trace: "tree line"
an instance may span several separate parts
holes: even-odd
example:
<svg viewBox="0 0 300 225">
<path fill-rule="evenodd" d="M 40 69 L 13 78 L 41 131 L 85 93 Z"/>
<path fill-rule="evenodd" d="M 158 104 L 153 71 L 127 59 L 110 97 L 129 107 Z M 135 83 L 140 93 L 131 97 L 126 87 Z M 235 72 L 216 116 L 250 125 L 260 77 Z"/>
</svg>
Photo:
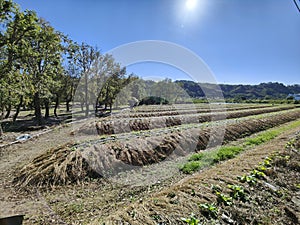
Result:
<svg viewBox="0 0 300 225">
<path fill-rule="evenodd" d="M 57 116 L 57 109 L 63 101 L 66 105 L 66 110 L 70 112 L 70 105 L 72 101 L 79 103 L 82 111 L 88 116 L 91 111 L 96 110 L 98 105 L 103 105 L 104 109 L 112 110 L 113 104 L 118 105 L 126 103 L 134 98 L 138 100 L 150 95 L 160 96 L 169 99 L 174 102 L 179 101 L 186 94 L 169 79 L 160 82 L 144 81 L 133 74 L 127 74 L 126 68 L 121 66 L 111 55 L 101 53 L 97 48 L 85 43 L 78 44 L 62 32 L 55 30 L 45 19 L 39 18 L 35 11 L 29 10 L 22 11 L 18 5 L 11 0 L 0 0 L 0 119 L 9 118 L 13 110 L 13 121 L 17 120 L 21 108 L 33 109 L 36 122 L 40 125 L 50 116 L 50 107 L 54 106 L 54 115 Z M 41 113 L 44 108 L 44 114 Z"/>
<path fill-rule="evenodd" d="M 238 101 L 241 100 L 277 100 L 282 100 L 287 98 L 289 94 L 296 94 L 300 93 L 300 84 L 289 85 L 285 85 L 281 83 L 275 82 L 262 83 L 255 85 L 251 85 L 235 84 L 237 85 L 229 84 L 219 84 L 199 83 L 192 81 L 183 80 L 179 80 L 174 82 L 180 86 L 193 98 L 206 98 L 205 93 L 208 93 L 212 96 L 224 96 L 225 99 L 230 99 Z"/>
<path fill-rule="evenodd" d="M 66 111 L 70 111 L 70 102 L 73 100 L 76 90 L 82 92 L 77 94 L 86 114 L 88 116 L 91 99 L 96 99 L 95 106 L 99 101 L 107 107 L 112 105 L 114 97 L 118 91 L 131 80 L 136 79 L 131 75 L 126 75 L 126 68 L 117 63 L 111 55 L 103 55 L 97 48 L 84 43 L 79 44 L 70 39 L 67 35 L 54 29 L 46 20 L 39 18 L 35 11 L 29 10 L 21 11 L 19 6 L 11 0 L 0 0 L 0 81 L 0 112 L 1 120 L 10 116 L 12 110 L 14 110 L 13 120 L 16 120 L 20 111 L 21 107 L 29 107 L 34 109 L 35 118 L 38 124 L 42 124 L 45 118 L 49 117 L 50 105 L 55 102 L 54 109 L 54 113 L 57 117 L 57 108 L 61 102 L 66 102 Z M 78 89 L 79 80 L 91 84 L 82 89 Z M 42 108 L 46 110 L 42 116 Z"/>
</svg>

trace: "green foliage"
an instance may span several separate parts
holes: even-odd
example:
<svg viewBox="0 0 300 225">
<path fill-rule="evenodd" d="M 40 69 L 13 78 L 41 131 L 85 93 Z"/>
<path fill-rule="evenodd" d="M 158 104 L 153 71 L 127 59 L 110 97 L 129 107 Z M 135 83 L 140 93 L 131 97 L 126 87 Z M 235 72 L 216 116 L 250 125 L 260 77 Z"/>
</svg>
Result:
<svg viewBox="0 0 300 225">
<path fill-rule="evenodd" d="M 190 225 L 200 225 L 200 220 L 196 218 L 194 214 L 191 214 L 189 218 L 182 218 L 180 219 Z"/>
<path fill-rule="evenodd" d="M 228 185 L 228 188 L 232 190 L 230 194 L 230 195 L 233 199 L 240 200 L 244 202 L 248 200 L 248 199 L 245 192 L 243 187 L 239 185 Z"/>
<path fill-rule="evenodd" d="M 245 144 L 246 145 L 259 145 L 264 143 L 273 139 L 280 133 L 279 130 L 274 130 L 266 132 L 265 132 L 256 136 L 257 137 L 251 138 L 246 139 Z"/>
<path fill-rule="evenodd" d="M 212 218 L 217 218 L 218 213 L 218 209 L 216 205 L 213 202 L 212 204 L 208 203 L 203 203 L 205 204 L 200 204 L 199 206 L 201 211 L 204 216 Z"/>
<path fill-rule="evenodd" d="M 180 169 L 183 173 L 190 174 L 198 170 L 199 170 L 200 166 L 201 168 L 202 163 L 198 161 L 190 161 L 192 162 L 188 162 L 181 167 Z"/>
<path fill-rule="evenodd" d="M 229 147 L 221 147 L 218 151 L 216 155 L 213 159 L 214 162 L 218 162 L 233 158 L 242 151 L 243 151 L 243 148 L 241 147 L 235 146 L 231 146 Z"/>
<path fill-rule="evenodd" d="M 146 97 L 142 99 L 139 103 L 139 105 L 157 105 L 161 104 L 166 105 L 164 104 L 169 104 L 169 101 L 161 97 L 155 96 L 148 96 L 150 97 Z"/>
<path fill-rule="evenodd" d="M 211 93 L 217 96 L 221 95 L 218 87 L 220 87 L 223 95 L 227 102 L 239 102 L 262 103 L 276 103 L 281 104 L 290 102 L 285 98 L 291 93 L 300 93 L 300 86 L 296 84 L 297 85 L 289 85 L 285 86 L 284 84 L 276 82 L 263 83 L 256 85 L 241 85 L 221 84 L 217 86 L 216 84 L 197 83 L 192 81 L 179 80 L 175 82 L 182 87 L 191 97 L 196 98 L 201 98 L 205 97 L 203 90 L 210 90 L 210 94 Z"/>
<path fill-rule="evenodd" d="M 242 175 L 244 176 L 239 176 L 237 177 L 240 182 L 245 183 L 245 182 L 249 184 L 249 185 L 253 185 L 257 183 L 257 180 L 255 176 L 251 175 Z"/>
<path fill-rule="evenodd" d="M 189 161 L 198 161 L 202 159 L 204 159 L 202 158 L 206 155 L 202 152 L 200 153 L 196 153 L 191 156 L 188 160 Z"/>
<path fill-rule="evenodd" d="M 232 202 L 233 198 L 222 193 L 218 192 L 216 192 L 217 198 L 218 205 L 219 204 L 223 204 L 227 206 L 231 206 L 232 204 Z"/>
<path fill-rule="evenodd" d="M 251 175 L 256 178 L 264 178 L 266 176 L 264 172 L 259 171 L 255 169 L 252 171 L 251 170 Z"/>
</svg>

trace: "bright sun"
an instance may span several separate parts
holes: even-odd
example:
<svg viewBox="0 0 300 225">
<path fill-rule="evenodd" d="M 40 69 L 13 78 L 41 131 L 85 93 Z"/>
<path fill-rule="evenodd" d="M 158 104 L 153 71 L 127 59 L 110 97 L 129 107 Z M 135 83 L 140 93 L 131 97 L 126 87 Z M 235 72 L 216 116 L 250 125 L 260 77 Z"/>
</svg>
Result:
<svg viewBox="0 0 300 225">
<path fill-rule="evenodd" d="M 189 10 L 193 10 L 195 8 L 197 4 L 197 0 L 186 0 L 186 8 Z"/>
</svg>

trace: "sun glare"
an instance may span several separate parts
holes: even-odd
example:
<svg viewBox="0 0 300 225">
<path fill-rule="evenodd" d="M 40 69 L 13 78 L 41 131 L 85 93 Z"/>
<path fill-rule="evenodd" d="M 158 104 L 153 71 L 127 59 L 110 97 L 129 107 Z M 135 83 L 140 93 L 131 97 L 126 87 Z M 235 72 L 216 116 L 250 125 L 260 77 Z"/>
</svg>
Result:
<svg viewBox="0 0 300 225">
<path fill-rule="evenodd" d="M 186 8 L 189 10 L 193 10 L 195 8 L 197 4 L 197 0 L 186 0 Z"/>
</svg>

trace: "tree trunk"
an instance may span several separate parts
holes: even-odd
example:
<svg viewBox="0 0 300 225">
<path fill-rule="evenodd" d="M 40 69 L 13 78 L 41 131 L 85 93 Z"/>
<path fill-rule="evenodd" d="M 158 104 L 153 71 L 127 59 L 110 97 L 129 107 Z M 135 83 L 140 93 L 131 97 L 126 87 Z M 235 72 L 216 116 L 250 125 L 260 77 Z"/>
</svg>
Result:
<svg viewBox="0 0 300 225">
<path fill-rule="evenodd" d="M 41 112 L 40 97 L 38 92 L 37 91 L 34 95 L 34 103 L 35 117 L 39 125 L 42 125 L 43 123 L 42 113 Z"/>
<path fill-rule="evenodd" d="M 10 103 L 6 109 L 6 114 L 4 118 L 6 119 L 9 118 L 11 111 L 11 105 Z"/>
<path fill-rule="evenodd" d="M 88 116 L 89 112 L 89 108 L 88 95 L 88 77 L 86 72 L 85 75 L 85 110 L 86 108 L 85 112 L 85 116 Z"/>
<path fill-rule="evenodd" d="M 82 100 L 81 105 L 81 110 L 83 113 L 84 109 L 84 102 Z"/>
<path fill-rule="evenodd" d="M 70 110 L 70 104 L 71 100 L 69 99 L 67 99 L 66 102 L 66 111 L 69 112 Z"/>
<path fill-rule="evenodd" d="M 20 111 L 21 107 L 23 103 L 23 96 L 21 96 L 20 99 L 20 101 L 16 109 L 16 112 L 14 116 L 13 117 L 13 122 L 15 122 L 17 118 Z"/>
<path fill-rule="evenodd" d="M 49 118 L 50 112 L 50 107 L 49 106 L 50 104 L 48 99 L 44 101 L 45 109 L 45 117 L 46 119 Z"/>
<path fill-rule="evenodd" d="M 57 94 L 56 98 L 54 112 L 55 117 L 57 118 L 58 117 L 57 113 L 57 109 L 59 105 L 59 97 Z"/>
<path fill-rule="evenodd" d="M 110 110 L 110 114 L 112 111 L 112 103 L 109 104 Z"/>
<path fill-rule="evenodd" d="M 0 138 L 3 134 L 3 131 L 1 121 L 0 124 Z"/>
</svg>

